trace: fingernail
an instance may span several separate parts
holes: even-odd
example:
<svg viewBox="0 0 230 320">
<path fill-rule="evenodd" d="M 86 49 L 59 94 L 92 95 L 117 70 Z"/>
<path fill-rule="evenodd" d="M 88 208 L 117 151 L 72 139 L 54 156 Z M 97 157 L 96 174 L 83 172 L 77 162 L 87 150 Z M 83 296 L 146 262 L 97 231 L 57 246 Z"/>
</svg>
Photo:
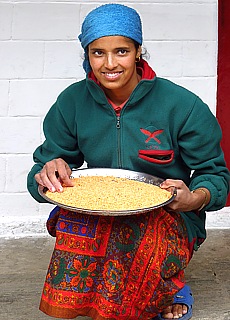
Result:
<svg viewBox="0 0 230 320">
<path fill-rule="evenodd" d="M 62 186 L 58 188 L 58 192 L 62 192 L 63 191 L 63 187 Z"/>
<path fill-rule="evenodd" d="M 57 190 L 53 187 L 51 187 L 50 190 L 51 192 L 55 192 Z"/>
</svg>

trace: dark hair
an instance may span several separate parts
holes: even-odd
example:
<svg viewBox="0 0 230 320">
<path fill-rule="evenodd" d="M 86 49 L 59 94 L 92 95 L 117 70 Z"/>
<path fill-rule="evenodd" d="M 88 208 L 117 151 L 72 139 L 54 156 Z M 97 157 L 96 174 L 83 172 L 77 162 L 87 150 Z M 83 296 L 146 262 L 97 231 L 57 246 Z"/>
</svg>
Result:
<svg viewBox="0 0 230 320">
<path fill-rule="evenodd" d="M 144 59 L 148 60 L 150 59 L 150 55 L 145 47 L 142 46 L 141 50 L 142 48 L 141 54 L 141 58 L 146 58 Z M 134 40 L 131 39 L 133 42 L 135 46 L 135 47 L 137 51 L 140 46 L 140 44 Z"/>
</svg>

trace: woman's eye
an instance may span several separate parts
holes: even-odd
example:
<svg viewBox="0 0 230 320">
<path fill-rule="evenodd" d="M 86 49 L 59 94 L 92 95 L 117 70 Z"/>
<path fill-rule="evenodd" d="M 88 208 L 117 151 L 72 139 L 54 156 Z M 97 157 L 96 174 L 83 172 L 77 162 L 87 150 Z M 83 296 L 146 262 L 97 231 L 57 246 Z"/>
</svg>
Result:
<svg viewBox="0 0 230 320">
<path fill-rule="evenodd" d="M 118 55 L 119 54 L 123 55 L 127 53 L 127 50 L 123 49 L 121 49 L 118 51 Z"/>
<path fill-rule="evenodd" d="M 101 56 L 103 54 L 102 51 L 98 50 L 94 51 L 93 54 L 97 56 Z"/>
</svg>

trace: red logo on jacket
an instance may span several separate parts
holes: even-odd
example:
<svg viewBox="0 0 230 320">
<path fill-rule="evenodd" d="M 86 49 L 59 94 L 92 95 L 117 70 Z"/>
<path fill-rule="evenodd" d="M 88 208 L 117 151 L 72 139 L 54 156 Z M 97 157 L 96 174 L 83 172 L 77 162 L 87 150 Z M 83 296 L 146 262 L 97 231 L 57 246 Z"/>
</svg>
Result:
<svg viewBox="0 0 230 320">
<path fill-rule="evenodd" d="M 162 130 L 157 130 L 153 132 L 151 132 L 148 130 L 142 128 L 139 130 L 142 130 L 140 131 L 149 137 L 145 140 L 145 143 L 147 143 L 152 139 L 153 139 L 159 144 L 161 144 L 160 138 L 159 140 L 156 136 L 162 133 L 164 131 Z"/>
</svg>

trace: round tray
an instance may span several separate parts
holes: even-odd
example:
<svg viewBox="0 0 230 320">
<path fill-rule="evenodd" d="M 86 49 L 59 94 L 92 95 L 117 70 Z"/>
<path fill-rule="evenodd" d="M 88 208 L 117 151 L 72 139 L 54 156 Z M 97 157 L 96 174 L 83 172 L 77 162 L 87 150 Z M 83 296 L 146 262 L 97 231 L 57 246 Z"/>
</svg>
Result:
<svg viewBox="0 0 230 320">
<path fill-rule="evenodd" d="M 72 171 L 71 178 L 75 178 L 83 176 L 111 176 L 130 179 L 139 181 L 159 186 L 164 180 L 158 177 L 144 173 L 128 170 L 121 169 L 99 168 L 92 168 L 88 169 L 80 169 Z M 106 210 L 91 210 L 87 209 L 68 206 L 64 204 L 54 201 L 48 197 L 46 195 L 47 188 L 39 185 L 38 190 L 39 194 L 47 201 L 58 206 L 71 211 L 93 215 L 116 216 L 123 216 L 144 213 L 166 205 L 173 201 L 176 195 L 176 188 L 170 186 L 169 190 L 171 193 L 171 198 L 167 200 L 167 201 L 151 207 L 144 208 L 133 210 L 108 211 Z"/>
</svg>

